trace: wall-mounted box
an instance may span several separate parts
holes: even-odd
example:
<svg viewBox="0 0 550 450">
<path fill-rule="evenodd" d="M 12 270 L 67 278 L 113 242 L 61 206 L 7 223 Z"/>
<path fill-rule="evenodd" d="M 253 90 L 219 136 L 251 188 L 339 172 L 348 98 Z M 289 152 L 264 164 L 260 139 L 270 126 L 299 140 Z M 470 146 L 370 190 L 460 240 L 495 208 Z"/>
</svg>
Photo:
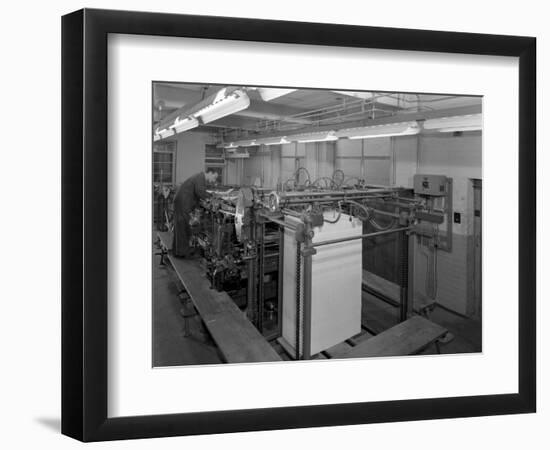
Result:
<svg viewBox="0 0 550 450">
<path fill-rule="evenodd" d="M 415 174 L 413 180 L 414 189 L 414 193 L 418 195 L 437 196 L 443 196 L 447 194 L 447 177 L 443 175 L 433 175 Z"/>
</svg>

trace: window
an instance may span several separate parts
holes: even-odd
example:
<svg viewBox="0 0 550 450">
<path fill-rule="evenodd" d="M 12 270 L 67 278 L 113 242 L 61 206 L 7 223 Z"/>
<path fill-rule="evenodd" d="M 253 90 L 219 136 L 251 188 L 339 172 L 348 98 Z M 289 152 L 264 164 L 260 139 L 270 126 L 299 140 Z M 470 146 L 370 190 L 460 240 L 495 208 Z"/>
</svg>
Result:
<svg viewBox="0 0 550 450">
<path fill-rule="evenodd" d="M 157 184 L 174 185 L 175 181 L 175 164 L 177 143 L 174 141 L 169 141 L 167 142 L 155 143 L 153 150 L 153 183 Z"/>
</svg>

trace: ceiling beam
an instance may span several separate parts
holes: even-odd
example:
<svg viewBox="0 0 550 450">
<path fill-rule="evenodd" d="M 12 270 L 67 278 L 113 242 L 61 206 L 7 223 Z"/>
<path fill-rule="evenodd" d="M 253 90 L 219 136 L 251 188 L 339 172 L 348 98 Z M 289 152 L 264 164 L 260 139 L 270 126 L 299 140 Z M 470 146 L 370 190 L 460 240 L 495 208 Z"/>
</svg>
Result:
<svg viewBox="0 0 550 450">
<path fill-rule="evenodd" d="M 238 117 L 234 114 L 217 120 L 206 124 L 211 127 L 223 128 L 240 129 L 246 130 L 257 131 L 258 129 L 258 121 L 253 119 L 248 118 L 241 116 Z"/>
<path fill-rule="evenodd" d="M 395 115 L 372 119 L 364 119 L 320 126 L 299 128 L 282 132 L 259 134 L 248 136 L 249 139 L 276 137 L 305 133 L 338 130 L 395 123 L 406 122 L 436 118 L 480 114 L 482 111 L 481 103 L 477 105 L 466 106 L 437 110 L 414 112 L 400 113 Z"/>
<path fill-rule="evenodd" d="M 251 100 L 250 105 L 246 110 L 243 110 L 235 114 L 240 116 L 251 117 L 259 119 L 283 121 L 296 123 L 309 124 L 313 122 L 306 119 L 291 117 L 300 114 L 306 113 L 307 110 L 279 104 L 262 101 Z"/>
</svg>

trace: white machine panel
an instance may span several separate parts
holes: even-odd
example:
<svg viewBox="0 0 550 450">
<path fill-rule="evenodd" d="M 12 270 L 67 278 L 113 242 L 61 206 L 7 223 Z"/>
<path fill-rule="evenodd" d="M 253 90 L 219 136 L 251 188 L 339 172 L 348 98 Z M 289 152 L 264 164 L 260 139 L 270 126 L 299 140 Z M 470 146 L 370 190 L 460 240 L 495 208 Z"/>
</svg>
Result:
<svg viewBox="0 0 550 450">
<path fill-rule="evenodd" d="M 362 239 L 354 240 L 317 247 L 317 254 L 312 257 L 312 306 L 311 329 L 311 355 L 329 348 L 361 332 Z M 296 241 L 293 229 L 286 228 L 284 239 L 284 265 L 282 333 L 285 343 L 295 351 L 296 322 Z M 326 222 L 320 227 L 314 228 L 313 243 L 328 240 L 361 235 L 363 231 L 362 222 L 343 213 L 337 223 L 333 224 Z M 291 225 L 296 225 L 298 219 L 288 216 L 284 220 Z M 334 220 L 337 213 L 325 212 L 325 219 Z M 300 320 L 300 346 L 302 342 L 303 326 Z M 301 279 L 303 284 L 303 260 Z M 300 297 L 303 303 L 303 291 Z M 303 305 L 301 311 L 303 315 Z"/>
</svg>

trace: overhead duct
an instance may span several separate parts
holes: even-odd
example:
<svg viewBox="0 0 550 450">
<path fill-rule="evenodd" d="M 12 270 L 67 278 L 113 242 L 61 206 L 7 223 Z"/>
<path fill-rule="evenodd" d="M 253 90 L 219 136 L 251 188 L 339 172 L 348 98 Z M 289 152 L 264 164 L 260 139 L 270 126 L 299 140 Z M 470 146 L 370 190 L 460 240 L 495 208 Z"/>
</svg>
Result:
<svg viewBox="0 0 550 450">
<path fill-rule="evenodd" d="M 269 101 L 291 93 L 296 91 L 298 89 L 293 89 L 271 88 L 256 88 L 259 93 L 261 97 L 264 101 Z"/>
</svg>

